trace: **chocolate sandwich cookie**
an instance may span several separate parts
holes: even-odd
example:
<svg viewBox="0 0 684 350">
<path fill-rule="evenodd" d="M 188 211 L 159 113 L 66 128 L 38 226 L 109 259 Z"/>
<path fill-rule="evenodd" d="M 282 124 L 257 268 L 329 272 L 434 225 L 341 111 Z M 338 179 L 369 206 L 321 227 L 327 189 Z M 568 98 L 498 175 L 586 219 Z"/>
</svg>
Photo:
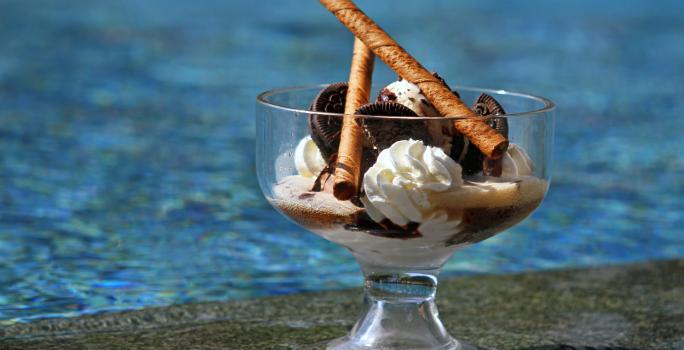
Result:
<svg viewBox="0 0 684 350">
<path fill-rule="evenodd" d="M 427 128 L 424 120 L 399 119 L 385 118 L 367 118 L 363 120 L 364 129 L 367 139 L 372 147 L 377 153 L 389 147 L 397 141 L 408 139 L 420 140 L 427 144 L 431 144 L 432 140 Z M 386 101 L 388 102 L 378 102 L 366 104 L 358 109 L 355 114 L 360 115 L 398 117 L 418 117 L 411 109 L 399 103 Z"/>
<path fill-rule="evenodd" d="M 450 156 L 461 165 L 464 175 L 472 175 L 482 171 L 485 176 L 500 176 L 502 170 L 501 163 L 501 159 L 493 159 L 485 157 L 476 146 L 461 134 L 456 133 L 453 140 Z M 497 115 L 504 115 L 505 111 L 498 101 L 488 94 L 482 93 L 477 99 L 471 108 L 475 113 L 484 118 L 487 124 L 503 136 L 508 137 L 508 124 L 506 118 L 502 117 L 493 117 Z"/>
<path fill-rule="evenodd" d="M 498 101 L 488 94 L 482 93 L 471 108 L 474 112 L 483 117 L 488 117 L 486 121 L 491 127 L 502 135 L 508 138 L 508 124 L 506 118 L 498 117 L 492 117 L 490 116 L 504 115 L 505 113 L 504 109 Z"/>
<path fill-rule="evenodd" d="M 333 116 L 313 114 L 309 116 L 309 128 L 312 139 L 319 149 L 326 162 L 330 163 L 332 156 L 338 152 L 340 138 L 340 134 L 343 121 L 342 117 L 338 116 Z M 344 108 L 348 85 L 346 82 L 341 82 L 332 84 L 321 90 L 314 100 L 309 108 L 310 111 L 318 112 L 337 113 L 344 113 Z"/>
</svg>

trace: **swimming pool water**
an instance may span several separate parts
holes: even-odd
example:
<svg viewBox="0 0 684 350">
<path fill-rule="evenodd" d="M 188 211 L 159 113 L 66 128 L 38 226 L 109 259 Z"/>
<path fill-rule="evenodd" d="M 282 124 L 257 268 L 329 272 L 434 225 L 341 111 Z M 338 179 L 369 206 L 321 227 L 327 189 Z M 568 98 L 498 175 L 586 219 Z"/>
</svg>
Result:
<svg viewBox="0 0 684 350">
<path fill-rule="evenodd" d="M 346 80 L 352 37 L 317 4 L 294 1 L 264 2 L 151 0 L 45 1 L 7 0 L 0 7 L 0 323 L 196 301 L 223 300 L 353 286 L 360 282 L 360 273 L 349 253 L 291 224 L 273 210 L 260 195 L 254 173 L 254 98 L 259 91 L 277 87 Z M 407 2 L 389 11 L 387 1 L 358 1 L 361 6 L 430 69 L 437 71 L 451 83 L 526 91 L 550 97 L 559 104 L 553 186 L 547 199 L 531 219 L 508 232 L 458 252 L 445 269 L 447 275 L 514 271 L 684 257 L 684 157 L 682 153 L 684 125 L 684 6 L 675 1 L 587 1 L 559 2 L 435 1 Z M 374 80 L 388 82 L 395 76 L 380 63 Z"/>
</svg>

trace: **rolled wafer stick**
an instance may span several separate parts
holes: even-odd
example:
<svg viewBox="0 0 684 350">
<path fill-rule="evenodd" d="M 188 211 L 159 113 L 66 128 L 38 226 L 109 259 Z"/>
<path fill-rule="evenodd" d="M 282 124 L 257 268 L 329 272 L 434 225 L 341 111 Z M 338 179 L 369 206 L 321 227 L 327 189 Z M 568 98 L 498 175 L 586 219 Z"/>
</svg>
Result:
<svg viewBox="0 0 684 350">
<path fill-rule="evenodd" d="M 340 200 L 349 200 L 356 194 L 359 182 L 363 144 L 363 130 L 354 114 L 359 107 L 369 102 L 374 59 L 372 51 L 367 48 L 362 41 L 356 38 L 354 43 L 351 67 L 345 104 L 343 124 L 341 131 L 333 191 L 334 196 Z"/>
<path fill-rule="evenodd" d="M 417 85 L 426 97 L 434 106 L 440 114 L 446 117 L 460 117 L 454 121 L 455 128 L 464 135 L 486 156 L 495 159 L 500 158 L 505 152 L 508 146 L 508 141 L 505 137 L 494 130 L 466 106 L 463 102 L 407 52 L 382 29 L 350 0 L 319 0 L 321 4 L 337 17 L 344 25 L 385 63 L 401 77 Z"/>
</svg>

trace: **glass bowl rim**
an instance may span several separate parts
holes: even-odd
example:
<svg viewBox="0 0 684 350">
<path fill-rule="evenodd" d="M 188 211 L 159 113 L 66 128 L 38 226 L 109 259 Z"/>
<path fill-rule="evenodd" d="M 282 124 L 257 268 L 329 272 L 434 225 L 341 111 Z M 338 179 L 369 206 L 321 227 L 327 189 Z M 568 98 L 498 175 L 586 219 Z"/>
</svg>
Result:
<svg viewBox="0 0 684 350">
<path fill-rule="evenodd" d="M 553 111 L 555 108 L 555 103 L 549 99 L 544 97 L 532 94 L 499 89 L 482 88 L 469 86 L 453 85 L 451 90 L 462 90 L 482 92 L 492 95 L 506 95 L 533 100 L 542 103 L 544 107 L 528 111 L 512 113 L 498 116 L 513 117 L 531 117 Z M 320 112 L 316 112 L 308 110 L 295 108 L 269 101 L 269 97 L 279 94 L 287 92 L 306 90 L 317 88 L 322 89 L 332 84 L 311 84 L 276 88 L 265 91 L 257 95 L 256 99 L 257 103 L 272 108 L 302 114 L 310 114 L 339 117 L 343 117 L 344 113 Z M 466 118 L 457 116 L 447 117 L 426 117 L 404 116 L 361 115 L 357 115 L 361 118 L 396 119 L 410 119 L 414 120 L 419 119 L 434 119 L 438 120 L 447 119 L 468 119 Z M 484 119 L 492 118 L 496 116 L 490 116 Z"/>
</svg>

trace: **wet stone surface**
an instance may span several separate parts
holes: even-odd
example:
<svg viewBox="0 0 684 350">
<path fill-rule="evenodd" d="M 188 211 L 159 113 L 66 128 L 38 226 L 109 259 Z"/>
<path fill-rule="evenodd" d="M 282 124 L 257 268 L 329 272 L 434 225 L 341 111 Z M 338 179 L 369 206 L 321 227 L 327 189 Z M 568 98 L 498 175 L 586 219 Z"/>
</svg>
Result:
<svg viewBox="0 0 684 350">
<path fill-rule="evenodd" d="M 460 339 L 487 349 L 543 350 L 600 349 L 656 349 L 684 349 L 684 259 L 577 270 L 564 270 L 497 276 L 481 276 L 444 280 L 439 287 L 438 303 L 443 321 L 451 332 Z M 0 328 L 0 349 L 322 349 L 328 340 L 341 336 L 351 327 L 361 308 L 361 289 L 300 294 L 235 302 L 192 304 L 63 319 L 44 320 L 26 324 L 17 324 Z"/>
</svg>

